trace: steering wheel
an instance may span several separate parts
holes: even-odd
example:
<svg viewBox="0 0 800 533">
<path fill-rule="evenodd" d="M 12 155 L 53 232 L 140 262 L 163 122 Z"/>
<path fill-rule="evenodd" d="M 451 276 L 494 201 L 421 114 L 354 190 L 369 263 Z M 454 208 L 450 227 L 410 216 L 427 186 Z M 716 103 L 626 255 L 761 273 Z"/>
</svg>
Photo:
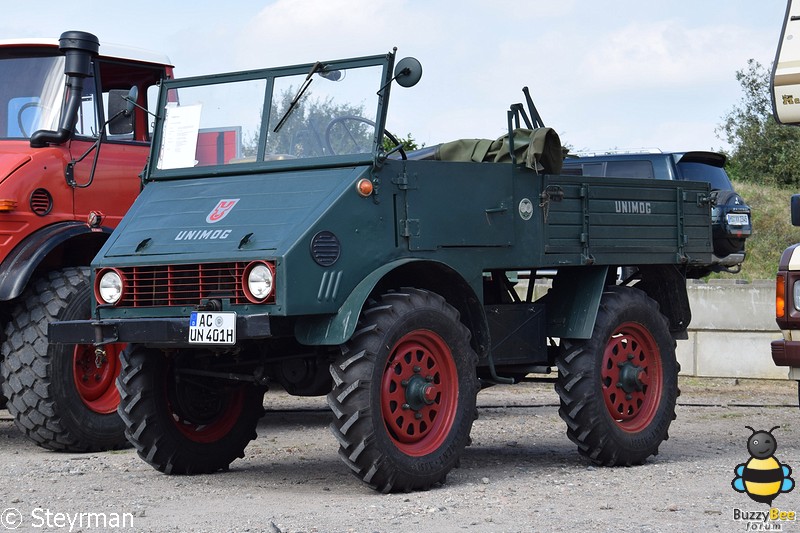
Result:
<svg viewBox="0 0 800 533">
<path fill-rule="evenodd" d="M 328 124 L 325 130 L 325 140 L 326 148 L 332 155 L 337 155 L 337 151 L 333 147 L 331 142 L 334 129 L 339 127 L 344 133 L 336 138 L 347 139 L 361 152 L 367 152 L 370 148 L 363 148 L 360 141 L 354 132 L 355 128 L 347 123 L 359 123 L 366 124 L 374 128 L 376 127 L 376 123 L 369 119 L 354 115 L 345 115 L 331 120 Z M 395 136 L 384 129 L 384 134 L 394 145 L 399 147 L 398 151 L 404 161 L 408 158 L 401 144 Z"/>
<path fill-rule="evenodd" d="M 17 114 L 17 118 L 18 126 L 20 131 L 24 137 L 30 137 L 30 135 L 25 129 L 23 121 L 23 115 L 26 110 L 36 108 L 45 109 L 39 102 L 28 102 L 23 105 L 19 109 Z"/>
</svg>

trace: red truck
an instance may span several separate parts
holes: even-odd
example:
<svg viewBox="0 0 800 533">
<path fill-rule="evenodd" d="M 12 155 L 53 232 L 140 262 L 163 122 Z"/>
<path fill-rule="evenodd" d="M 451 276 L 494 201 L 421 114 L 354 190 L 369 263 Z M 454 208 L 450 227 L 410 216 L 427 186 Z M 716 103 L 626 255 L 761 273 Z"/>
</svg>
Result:
<svg viewBox="0 0 800 533">
<path fill-rule="evenodd" d="M 148 108 L 153 111 L 160 81 L 173 76 L 173 67 L 166 56 L 148 51 L 100 44 L 93 34 L 70 30 L 57 39 L 0 40 L 0 263 L 0 319 L 2 323 L 2 390 L 15 423 L 28 437 L 44 448 L 65 451 L 94 451 L 125 446 L 124 426 L 115 412 L 120 399 L 114 382 L 120 368 L 115 351 L 97 355 L 92 345 L 58 346 L 48 344 L 47 329 L 50 321 L 90 317 L 89 263 L 142 189 L 139 176 L 148 158 L 151 130 Z"/>
</svg>

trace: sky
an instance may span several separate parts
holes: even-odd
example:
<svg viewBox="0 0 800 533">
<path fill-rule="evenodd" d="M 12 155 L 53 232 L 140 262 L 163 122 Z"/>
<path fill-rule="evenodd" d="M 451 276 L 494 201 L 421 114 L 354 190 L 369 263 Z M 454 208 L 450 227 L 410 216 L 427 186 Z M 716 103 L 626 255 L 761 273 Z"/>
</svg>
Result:
<svg viewBox="0 0 800 533">
<path fill-rule="evenodd" d="M 398 47 L 398 58 L 414 56 L 423 64 L 423 76 L 417 87 L 393 89 L 386 129 L 429 145 L 461 138 L 496 138 L 506 131 L 506 111 L 512 103 L 525 102 L 521 87 L 528 86 L 540 116 L 575 151 L 636 150 L 657 148 L 665 151 L 724 150 L 730 147 L 715 131 L 743 95 L 735 74 L 752 58 L 769 67 L 774 57 L 786 6 L 785 0 L 673 0 L 666 2 L 587 0 L 230 0 L 226 2 L 202 0 L 138 0 L 134 2 L 83 0 L 79 2 L 6 2 L 0 22 L 0 39 L 59 36 L 65 30 L 91 31 L 104 42 L 149 49 L 169 55 L 179 77 L 381 54 Z"/>
</svg>

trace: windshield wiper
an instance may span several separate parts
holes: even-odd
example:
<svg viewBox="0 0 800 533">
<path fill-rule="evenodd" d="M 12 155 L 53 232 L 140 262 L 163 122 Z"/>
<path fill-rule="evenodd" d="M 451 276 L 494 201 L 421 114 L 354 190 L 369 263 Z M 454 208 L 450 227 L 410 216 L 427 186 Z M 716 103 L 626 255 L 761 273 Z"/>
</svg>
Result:
<svg viewBox="0 0 800 533">
<path fill-rule="evenodd" d="M 316 62 L 312 67 L 306 78 L 295 96 L 290 103 L 286 111 L 274 129 L 273 132 L 277 133 L 282 127 L 311 83 L 313 81 L 312 77 L 315 73 L 324 69 L 324 65 L 320 62 Z"/>
</svg>

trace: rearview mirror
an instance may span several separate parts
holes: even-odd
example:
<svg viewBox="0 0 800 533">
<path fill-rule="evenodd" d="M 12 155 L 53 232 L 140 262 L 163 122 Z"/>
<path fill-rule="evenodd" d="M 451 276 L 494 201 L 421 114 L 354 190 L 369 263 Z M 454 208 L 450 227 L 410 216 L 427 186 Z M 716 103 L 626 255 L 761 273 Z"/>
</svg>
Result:
<svg viewBox="0 0 800 533">
<path fill-rule="evenodd" d="M 410 57 L 406 57 L 397 63 L 394 73 L 394 78 L 400 86 L 408 88 L 414 86 L 420 81 L 422 74 L 422 65 L 416 58 Z"/>
<path fill-rule="evenodd" d="M 138 86 L 132 86 L 127 95 L 124 99 L 127 103 L 125 110 L 125 115 L 128 116 L 132 114 L 136 105 L 136 101 L 138 100 Z"/>
<path fill-rule="evenodd" d="M 124 135 L 133 133 L 133 111 L 135 102 L 138 95 L 138 90 L 135 86 L 128 90 L 110 90 L 108 94 L 108 116 L 111 118 L 108 124 L 108 131 L 110 135 Z"/>
</svg>

